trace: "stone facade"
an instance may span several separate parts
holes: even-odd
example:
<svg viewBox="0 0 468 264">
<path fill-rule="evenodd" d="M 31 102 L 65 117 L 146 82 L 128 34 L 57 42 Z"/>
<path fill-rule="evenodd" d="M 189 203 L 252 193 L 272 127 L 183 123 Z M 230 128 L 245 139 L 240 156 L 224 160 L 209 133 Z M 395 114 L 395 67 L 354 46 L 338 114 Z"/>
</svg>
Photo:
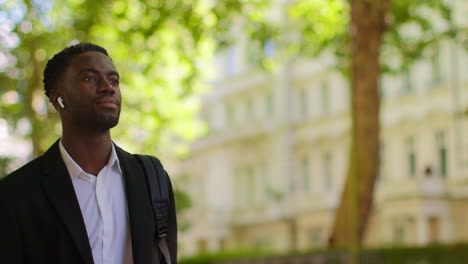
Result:
<svg viewBox="0 0 468 264">
<path fill-rule="evenodd" d="M 207 123 L 208 133 L 191 146 L 189 157 L 175 166 L 175 176 L 179 187 L 185 189 L 192 197 L 195 205 L 182 216 L 192 222 L 189 231 L 180 233 L 182 255 L 188 255 L 203 251 L 258 249 L 281 251 L 321 248 L 326 244 L 347 169 L 347 157 L 350 141 L 349 85 L 339 73 L 330 69 L 334 62 L 333 57 L 324 55 L 317 59 L 300 58 L 286 63 L 273 72 L 256 71 L 246 63 L 245 41 L 217 56 L 218 79 L 211 84 L 212 90 L 201 98 L 201 118 Z M 468 241 L 468 230 L 464 226 L 468 220 L 468 111 L 468 53 L 459 42 L 446 41 L 439 45 L 434 57 L 421 59 L 405 74 L 382 77 L 381 131 L 381 169 L 376 186 L 374 208 L 365 238 L 366 247 L 396 245 L 424 245 L 430 243 Z M 459 1 L 461 14 L 468 12 L 468 6 Z M 459 20 L 467 25 L 466 17 Z"/>
</svg>

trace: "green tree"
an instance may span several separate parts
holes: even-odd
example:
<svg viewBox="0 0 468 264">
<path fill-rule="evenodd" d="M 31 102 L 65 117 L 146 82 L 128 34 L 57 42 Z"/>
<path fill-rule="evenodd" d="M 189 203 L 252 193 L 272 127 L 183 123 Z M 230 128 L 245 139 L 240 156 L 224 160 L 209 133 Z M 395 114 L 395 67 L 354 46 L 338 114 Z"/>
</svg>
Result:
<svg viewBox="0 0 468 264">
<path fill-rule="evenodd" d="M 332 247 L 352 247 L 357 254 L 367 224 L 372 204 L 374 185 L 378 171 L 379 135 L 380 130 L 379 121 L 380 105 L 379 82 L 383 73 L 400 73 L 431 49 L 431 45 L 446 37 L 455 38 L 466 33 L 466 29 L 456 28 L 451 19 L 451 7 L 445 1 L 439 0 L 418 1 L 404 0 L 332 0 L 330 1 L 297 1 L 291 5 L 290 12 L 295 25 L 299 30 L 302 40 L 299 50 L 312 55 L 317 55 L 324 51 L 334 53 L 339 60 L 338 68 L 349 78 L 351 91 L 351 144 L 347 176 L 340 203 L 337 209 L 330 243 Z M 397 63 L 390 63 L 389 57 L 397 58 Z M 416 28 L 416 32 L 408 31 L 408 27 Z"/>
<path fill-rule="evenodd" d="M 11 161 L 12 163 L 12 158 L 8 157 L 1 157 L 0 155 L 0 179 L 7 175 L 7 172 L 8 174 L 10 170 L 9 169 Z"/>
<path fill-rule="evenodd" d="M 60 128 L 58 124 L 58 116 L 46 99 L 42 90 L 42 74 L 47 58 L 74 40 L 75 34 L 85 36 L 90 29 L 95 13 L 99 11 L 102 5 L 99 1 L 87 3 L 91 10 L 81 17 L 89 23 L 80 23 L 79 19 L 75 21 L 71 11 L 72 5 L 60 5 L 64 2 L 20 0 L 14 1 L 7 1 L 2 5 L 0 19 L 6 30 L 7 35 L 0 44 L 0 48 L 5 59 L 0 68 L 0 79 L 1 87 L 0 94 L 5 99 L 0 102 L 0 118 L 7 120 L 11 130 L 18 129 L 17 134 L 23 135 L 32 142 L 34 156 L 40 155 L 60 133 Z M 22 122 L 23 126 L 17 127 L 18 123 Z M 72 24 L 77 24 L 76 30 Z"/>
<path fill-rule="evenodd" d="M 56 112 L 42 93 L 42 73 L 47 59 L 68 44 L 75 42 L 92 41 L 108 49 L 122 75 L 122 86 L 124 102 L 120 125 L 113 131 L 120 143 L 132 151 L 158 152 L 163 156 L 183 153 L 187 142 L 204 132 L 202 124 L 195 121 L 197 106 L 195 98 L 203 89 L 203 84 L 200 80 L 208 74 L 205 70 L 218 41 L 223 42 L 216 34 L 228 29 L 233 15 L 248 5 L 248 1 L 217 1 L 213 2 L 204 0 L 186 1 L 179 0 L 167 1 L 161 0 L 149 1 L 131 0 L 101 1 L 79 0 L 36 1 L 32 0 L 8 0 L 1 6 L 0 19 L 8 36 L 1 41 L 2 58 L 0 68 L 1 95 L 0 108 L 1 118 L 6 120 L 13 131 L 21 121 L 23 125 L 16 133 L 22 132 L 33 143 L 33 156 L 38 156 L 58 137 L 61 129 Z"/>
</svg>

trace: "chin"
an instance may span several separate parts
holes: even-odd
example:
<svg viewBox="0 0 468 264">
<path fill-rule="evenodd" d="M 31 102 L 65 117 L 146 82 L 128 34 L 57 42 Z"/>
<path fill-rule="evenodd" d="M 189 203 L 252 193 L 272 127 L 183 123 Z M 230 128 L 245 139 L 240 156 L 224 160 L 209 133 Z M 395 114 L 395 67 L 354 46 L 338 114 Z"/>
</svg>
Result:
<svg viewBox="0 0 468 264">
<path fill-rule="evenodd" d="M 119 116 L 111 116 L 105 115 L 107 116 L 98 116 L 97 120 L 94 121 L 95 126 L 103 130 L 108 130 L 114 127 L 118 124 L 119 120 Z"/>
<path fill-rule="evenodd" d="M 106 120 L 106 121 L 101 123 L 101 126 L 106 129 L 110 129 L 116 126 L 117 126 L 117 125 L 119 121 L 118 119 L 115 119 L 111 120 Z"/>
</svg>

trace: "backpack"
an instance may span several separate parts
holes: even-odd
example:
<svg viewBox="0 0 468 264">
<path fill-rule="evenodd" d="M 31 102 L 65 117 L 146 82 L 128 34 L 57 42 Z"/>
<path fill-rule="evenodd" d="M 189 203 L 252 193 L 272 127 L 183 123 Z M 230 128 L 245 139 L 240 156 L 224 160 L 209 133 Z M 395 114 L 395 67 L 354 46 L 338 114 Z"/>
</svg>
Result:
<svg viewBox="0 0 468 264">
<path fill-rule="evenodd" d="M 155 157 L 148 155 L 141 155 L 136 154 L 134 155 L 140 163 L 143 169 L 147 183 L 153 214 L 156 226 L 155 239 L 157 247 L 154 252 L 157 252 L 158 248 L 164 257 L 166 264 L 171 264 L 171 261 L 166 239 L 168 230 L 169 193 L 168 186 L 167 176 L 160 161 Z"/>
</svg>

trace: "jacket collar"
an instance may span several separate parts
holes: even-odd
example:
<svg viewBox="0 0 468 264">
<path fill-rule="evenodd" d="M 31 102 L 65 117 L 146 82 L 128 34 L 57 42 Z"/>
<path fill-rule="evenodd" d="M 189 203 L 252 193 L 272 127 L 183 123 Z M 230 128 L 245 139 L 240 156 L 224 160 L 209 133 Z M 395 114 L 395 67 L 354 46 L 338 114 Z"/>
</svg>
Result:
<svg viewBox="0 0 468 264">
<path fill-rule="evenodd" d="M 86 229 L 79 205 L 70 176 L 66 167 L 60 154 L 59 146 L 57 140 L 51 147 L 41 158 L 41 172 L 44 175 L 41 182 L 47 196 L 63 222 L 81 256 L 83 263 L 92 264 L 93 260 L 92 253 L 87 234 Z"/>
</svg>

